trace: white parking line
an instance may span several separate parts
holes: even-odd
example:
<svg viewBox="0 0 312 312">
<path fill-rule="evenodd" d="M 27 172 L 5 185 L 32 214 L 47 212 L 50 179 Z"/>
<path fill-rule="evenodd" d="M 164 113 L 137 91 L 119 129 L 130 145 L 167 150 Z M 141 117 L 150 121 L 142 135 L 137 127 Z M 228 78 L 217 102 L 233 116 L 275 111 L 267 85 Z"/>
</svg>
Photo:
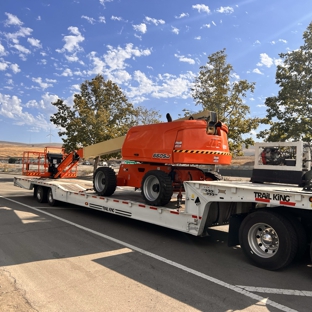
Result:
<svg viewBox="0 0 312 312">
<path fill-rule="evenodd" d="M 312 291 L 294 290 L 286 289 L 266 288 L 260 287 L 244 286 L 238 285 L 236 286 L 244 289 L 248 291 L 255 292 L 265 293 L 276 294 L 286 295 L 303 296 L 312 297 Z"/>
<path fill-rule="evenodd" d="M 274 307 L 282 311 L 287 312 L 296 312 L 298 311 L 275 302 L 271 300 L 252 293 L 247 290 L 237 286 L 224 282 L 223 281 L 207 275 L 165 258 L 144 250 L 140 248 L 106 235 L 85 227 L 75 223 L 54 215 L 42 210 L 36 208 L 5 197 L 0 195 L 0 198 L 3 198 L 7 200 L 52 217 L 53 218 L 61 221 L 88 232 L 101 237 L 133 250 L 167 264 L 180 269 L 186 272 L 202 278 L 213 283 L 231 290 L 245 296 L 253 299 L 258 302 L 260 301 L 266 304 L 266 305 Z"/>
</svg>

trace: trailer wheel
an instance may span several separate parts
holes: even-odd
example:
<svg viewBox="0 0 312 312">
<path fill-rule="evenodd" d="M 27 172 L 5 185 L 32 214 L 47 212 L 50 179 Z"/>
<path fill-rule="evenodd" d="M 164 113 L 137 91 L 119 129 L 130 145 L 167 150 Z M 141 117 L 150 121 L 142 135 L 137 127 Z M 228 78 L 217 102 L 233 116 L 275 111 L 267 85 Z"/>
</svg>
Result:
<svg viewBox="0 0 312 312">
<path fill-rule="evenodd" d="M 172 196 L 173 192 L 173 188 L 172 181 L 168 174 L 162 171 L 158 170 L 151 170 L 145 174 L 142 181 L 141 192 L 144 199 L 147 204 L 157 206 L 163 206 L 167 204 L 170 200 Z"/>
<path fill-rule="evenodd" d="M 96 193 L 101 196 L 108 196 L 112 195 L 115 191 L 116 190 L 117 182 L 115 171 L 112 168 L 108 167 L 99 167 L 95 172 L 93 176 L 93 187 Z"/>
<path fill-rule="evenodd" d="M 264 211 L 257 211 L 250 214 L 244 219 L 240 227 L 239 234 L 239 239 L 242 250 L 249 259 L 258 266 L 270 270 L 276 270 L 287 266 L 292 262 L 298 249 L 298 240 L 293 225 L 286 218 L 279 214 L 266 210 Z"/>
<path fill-rule="evenodd" d="M 300 221 L 294 215 L 290 214 L 287 214 L 285 215 L 290 222 L 293 226 L 297 237 L 298 248 L 294 259 L 295 261 L 299 261 L 303 257 L 307 250 L 308 244 L 308 239 L 307 234 L 304 227 Z"/>
<path fill-rule="evenodd" d="M 47 201 L 50 206 L 56 206 L 57 204 L 57 199 L 56 201 L 53 197 L 53 193 L 51 188 L 48 188 L 47 193 Z"/>
<path fill-rule="evenodd" d="M 43 203 L 47 202 L 47 190 L 46 188 L 41 186 L 37 186 L 36 189 L 36 196 L 37 200 L 39 203 Z"/>
</svg>

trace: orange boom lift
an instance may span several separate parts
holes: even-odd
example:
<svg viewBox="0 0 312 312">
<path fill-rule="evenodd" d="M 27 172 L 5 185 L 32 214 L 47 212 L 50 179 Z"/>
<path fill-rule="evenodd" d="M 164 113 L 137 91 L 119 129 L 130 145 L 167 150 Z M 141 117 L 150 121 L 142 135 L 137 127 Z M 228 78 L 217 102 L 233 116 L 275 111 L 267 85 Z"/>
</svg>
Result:
<svg viewBox="0 0 312 312">
<path fill-rule="evenodd" d="M 129 130 L 125 138 L 121 149 L 122 159 L 136 162 L 129 164 L 122 164 L 117 175 L 110 167 L 101 167 L 96 170 L 93 177 L 93 183 L 94 189 L 98 195 L 107 196 L 111 195 L 115 192 L 116 186 L 130 186 L 141 189 L 142 196 L 147 204 L 157 206 L 166 205 L 170 200 L 174 191 L 181 193 L 184 181 L 195 180 L 220 180 L 220 175 L 214 171 L 216 165 L 230 165 L 232 157 L 229 151 L 227 136 L 228 130 L 226 125 L 217 120 L 216 113 L 212 112 L 207 116 L 207 111 L 206 116 L 201 113 L 199 119 L 194 118 L 171 121 L 171 116 L 167 114 L 168 122 L 155 124 L 136 126 Z M 213 170 L 204 172 L 195 165 L 212 165 Z"/>
<path fill-rule="evenodd" d="M 183 181 L 219 180 L 220 176 L 215 170 L 215 165 L 230 165 L 232 157 L 229 151 L 227 136 L 228 130 L 226 125 L 217 120 L 217 115 L 213 112 L 201 112 L 188 119 L 182 118 L 174 122 L 167 113 L 167 122 L 132 127 L 125 136 L 85 147 L 68 155 L 62 154 L 62 156 L 52 155 L 46 152 L 38 158 L 43 157 L 45 171 L 34 174 L 41 177 L 56 178 L 71 177 L 71 171 L 77 164 L 79 159 L 108 154 L 121 151 L 122 159 L 131 163 L 122 163 L 117 174 L 111 167 L 98 167 L 93 176 L 93 186 L 96 193 L 102 196 L 111 196 L 115 191 L 117 186 L 130 186 L 140 190 L 147 204 L 157 206 L 166 205 L 170 200 L 174 191 L 179 192 L 180 197 L 183 190 Z M 210 170 L 204 171 L 198 168 L 198 165 L 210 165 Z M 29 171 L 22 169 L 27 175 L 31 175 Z"/>
</svg>

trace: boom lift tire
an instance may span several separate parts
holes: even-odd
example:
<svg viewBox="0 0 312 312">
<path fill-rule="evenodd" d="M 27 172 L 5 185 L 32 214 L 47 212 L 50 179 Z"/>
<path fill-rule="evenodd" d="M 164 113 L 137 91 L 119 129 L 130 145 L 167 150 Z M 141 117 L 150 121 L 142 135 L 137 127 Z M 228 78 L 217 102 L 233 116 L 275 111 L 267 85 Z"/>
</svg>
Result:
<svg viewBox="0 0 312 312">
<path fill-rule="evenodd" d="M 57 201 L 53 198 L 53 193 L 51 188 L 48 188 L 47 193 L 47 201 L 50 206 L 55 206 L 57 205 Z"/>
<path fill-rule="evenodd" d="M 44 187 L 39 185 L 39 186 L 36 187 L 36 198 L 39 203 L 46 203 L 47 201 L 47 189 Z"/>
<path fill-rule="evenodd" d="M 97 194 L 101 196 L 108 196 L 112 195 L 115 191 L 116 190 L 117 182 L 115 171 L 112 168 L 108 167 L 99 167 L 95 172 L 93 176 L 93 187 Z"/>
<path fill-rule="evenodd" d="M 293 261 L 298 250 L 298 239 L 294 228 L 290 221 L 285 217 L 275 212 L 264 210 L 260 210 L 247 215 L 241 224 L 239 232 L 239 240 L 242 250 L 249 259 L 258 266 L 270 270 L 277 270 L 285 267 Z"/>
<path fill-rule="evenodd" d="M 141 192 L 144 199 L 147 204 L 155 206 L 165 206 L 170 200 L 172 196 L 173 192 L 173 188 L 172 181 L 168 174 L 162 171 L 158 170 L 151 170 L 145 174 L 142 181 Z"/>
<path fill-rule="evenodd" d="M 205 172 L 205 180 L 208 181 L 212 181 L 223 180 L 222 176 L 217 172 Z"/>
</svg>

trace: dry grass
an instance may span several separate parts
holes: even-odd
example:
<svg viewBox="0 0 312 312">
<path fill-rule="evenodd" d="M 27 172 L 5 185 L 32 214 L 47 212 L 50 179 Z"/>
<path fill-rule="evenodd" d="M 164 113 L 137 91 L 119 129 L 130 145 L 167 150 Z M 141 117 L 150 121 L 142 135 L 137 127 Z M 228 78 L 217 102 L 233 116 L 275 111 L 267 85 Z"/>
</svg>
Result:
<svg viewBox="0 0 312 312">
<path fill-rule="evenodd" d="M 231 164 L 232 165 L 236 165 L 249 166 L 253 166 L 254 164 L 254 156 L 238 156 L 240 157 L 233 158 Z"/>
<path fill-rule="evenodd" d="M 48 144 L 34 144 L 34 145 L 18 143 L 16 143 L 2 142 L 4 141 L 0 142 L 0 158 L 8 158 L 12 157 L 16 158 L 20 158 L 23 156 L 23 152 L 26 151 L 38 152 L 42 152 L 44 151 L 44 147 L 49 146 L 51 146 Z M 51 144 L 52 147 L 60 148 L 62 144 Z"/>
</svg>

